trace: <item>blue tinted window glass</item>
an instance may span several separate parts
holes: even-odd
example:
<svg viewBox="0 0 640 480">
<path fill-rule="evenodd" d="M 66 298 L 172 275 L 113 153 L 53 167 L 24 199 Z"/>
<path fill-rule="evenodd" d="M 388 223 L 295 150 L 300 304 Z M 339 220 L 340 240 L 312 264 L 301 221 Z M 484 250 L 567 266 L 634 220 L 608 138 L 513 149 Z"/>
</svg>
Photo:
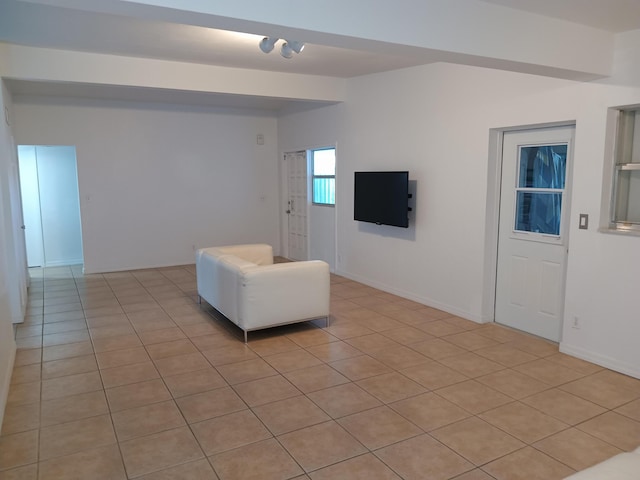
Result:
<svg viewBox="0 0 640 480">
<path fill-rule="evenodd" d="M 520 165 L 518 187 L 523 188 L 543 188 L 564 189 L 565 185 L 566 160 L 567 156 L 567 144 L 562 145 L 538 146 L 522 147 L 520 153 Z"/>
<path fill-rule="evenodd" d="M 313 180 L 313 203 L 328 204 L 335 204 L 335 178 L 331 178 L 315 177 Z"/>
<path fill-rule="evenodd" d="M 559 235 L 560 231 L 560 226 L 562 197 L 562 193 L 541 193 L 518 191 L 516 201 L 516 220 L 515 230 L 520 231 L 532 232 L 544 234 Z"/>
</svg>

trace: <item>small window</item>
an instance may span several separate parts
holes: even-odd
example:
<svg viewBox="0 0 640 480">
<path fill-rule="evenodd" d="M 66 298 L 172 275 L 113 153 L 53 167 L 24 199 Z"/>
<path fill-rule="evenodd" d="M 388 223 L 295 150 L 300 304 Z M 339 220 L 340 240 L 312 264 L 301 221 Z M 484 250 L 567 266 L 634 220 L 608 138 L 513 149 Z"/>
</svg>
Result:
<svg viewBox="0 0 640 480">
<path fill-rule="evenodd" d="M 313 204 L 324 205 L 335 205 L 335 148 L 325 148 L 325 149 L 310 150 L 312 173 L 312 187 L 313 193 L 312 198 Z"/>
<path fill-rule="evenodd" d="M 640 109 L 627 109 L 618 111 L 618 117 L 615 143 L 611 217 L 611 228 L 622 230 L 640 231 Z"/>
<path fill-rule="evenodd" d="M 560 236 L 561 232 L 562 208 L 562 202 L 565 192 L 565 184 L 568 144 L 556 144 L 554 145 L 537 145 L 520 147 L 516 191 L 516 206 L 514 228 L 515 232 L 535 233 L 545 235 Z"/>
</svg>

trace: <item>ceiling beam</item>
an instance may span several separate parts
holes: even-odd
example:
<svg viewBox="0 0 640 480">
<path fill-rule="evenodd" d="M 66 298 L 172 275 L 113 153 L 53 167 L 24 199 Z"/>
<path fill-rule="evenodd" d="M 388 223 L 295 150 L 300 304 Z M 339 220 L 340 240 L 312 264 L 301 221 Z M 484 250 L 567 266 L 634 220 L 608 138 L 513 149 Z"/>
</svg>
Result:
<svg viewBox="0 0 640 480">
<path fill-rule="evenodd" d="M 199 0 L 21 0 L 29 2 L 83 10 L 129 16 L 296 39 L 316 44 L 375 52 L 422 56 L 429 62 L 442 61 L 578 80 L 587 80 L 609 76 L 612 68 L 615 35 L 610 32 L 476 0 L 397 0 L 372 4 L 369 0 L 326 0 L 322 2 L 292 2 L 288 0 L 246 0 L 242 2 L 203 2 Z"/>
<path fill-rule="evenodd" d="M 337 103 L 346 100 L 346 80 L 339 78 L 245 69 L 160 60 L 22 46 L 9 44 L 0 44 L 0 77 L 31 82 L 52 82 L 159 89 L 174 91 L 240 95 L 268 98 L 291 99 L 313 102 Z"/>
</svg>

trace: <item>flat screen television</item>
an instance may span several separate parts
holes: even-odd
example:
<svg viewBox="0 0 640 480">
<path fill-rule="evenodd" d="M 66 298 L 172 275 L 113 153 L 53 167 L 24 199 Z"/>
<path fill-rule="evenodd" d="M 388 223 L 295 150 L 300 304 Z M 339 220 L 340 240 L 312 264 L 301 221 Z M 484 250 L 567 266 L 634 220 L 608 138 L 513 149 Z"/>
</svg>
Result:
<svg viewBox="0 0 640 480">
<path fill-rule="evenodd" d="M 374 223 L 380 225 L 388 225 L 406 228 L 409 226 L 408 215 L 409 207 L 408 203 L 409 195 L 408 189 L 409 175 L 408 171 L 374 171 L 370 172 L 354 172 L 354 220 Z"/>
</svg>

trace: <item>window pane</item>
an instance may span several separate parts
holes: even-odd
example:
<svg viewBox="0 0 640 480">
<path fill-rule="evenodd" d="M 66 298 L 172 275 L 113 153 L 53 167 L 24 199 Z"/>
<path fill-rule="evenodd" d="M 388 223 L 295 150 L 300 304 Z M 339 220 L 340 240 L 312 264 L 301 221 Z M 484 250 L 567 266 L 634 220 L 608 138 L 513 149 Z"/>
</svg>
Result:
<svg viewBox="0 0 640 480">
<path fill-rule="evenodd" d="M 515 230 L 545 234 L 559 235 L 560 231 L 560 226 L 562 197 L 562 193 L 549 193 L 527 192 L 517 191 Z"/>
<path fill-rule="evenodd" d="M 324 150 L 317 150 L 313 151 L 313 175 L 334 176 L 335 174 L 335 149 L 326 149 Z"/>
<path fill-rule="evenodd" d="M 616 146 L 616 164 L 640 163 L 640 118 L 639 120 L 640 111 L 636 110 L 626 110 L 620 112 L 618 127 Z"/>
<path fill-rule="evenodd" d="M 612 198 L 613 204 L 611 220 L 614 228 L 640 230 L 640 110 L 623 110 L 619 112 L 617 136 L 615 149 L 616 155 L 616 171 L 614 177 L 613 194 Z"/>
<path fill-rule="evenodd" d="M 313 203 L 328 204 L 335 204 L 335 178 L 313 178 Z"/>
<path fill-rule="evenodd" d="M 564 189 L 565 185 L 565 180 L 567 149 L 567 144 L 563 145 L 521 147 L 520 160 L 519 179 L 518 186 L 522 188 L 543 188 Z"/>
<path fill-rule="evenodd" d="M 640 170 L 620 170 L 618 174 L 615 196 L 615 214 L 614 221 L 617 222 L 640 224 Z"/>
</svg>

